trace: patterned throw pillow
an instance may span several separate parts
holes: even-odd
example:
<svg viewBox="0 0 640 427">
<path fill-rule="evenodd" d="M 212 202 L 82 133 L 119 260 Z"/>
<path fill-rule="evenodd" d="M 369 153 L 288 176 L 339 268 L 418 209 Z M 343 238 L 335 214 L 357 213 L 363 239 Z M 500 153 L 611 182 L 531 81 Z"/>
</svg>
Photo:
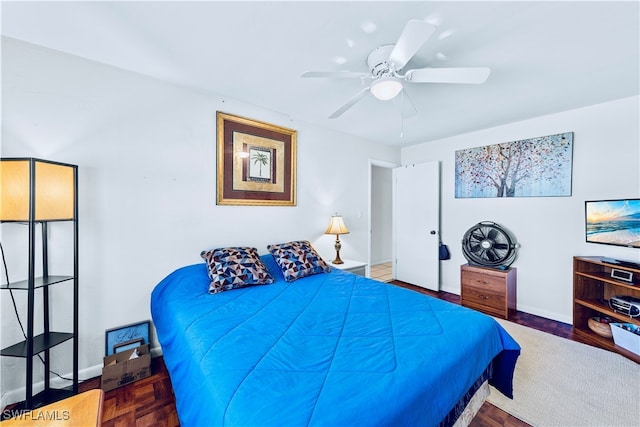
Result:
<svg viewBox="0 0 640 427">
<path fill-rule="evenodd" d="M 331 271 L 331 267 L 322 259 L 309 242 L 305 241 L 295 241 L 281 244 L 269 245 L 267 248 L 274 258 L 281 270 L 286 281 L 291 282 L 295 280 L 309 275 Z"/>
<path fill-rule="evenodd" d="M 201 252 L 201 256 L 207 264 L 209 277 L 211 281 L 208 292 L 214 294 L 229 290 L 253 285 L 266 284 L 270 284 L 275 281 L 260 258 L 256 248 L 246 247 L 224 247 Z"/>
</svg>

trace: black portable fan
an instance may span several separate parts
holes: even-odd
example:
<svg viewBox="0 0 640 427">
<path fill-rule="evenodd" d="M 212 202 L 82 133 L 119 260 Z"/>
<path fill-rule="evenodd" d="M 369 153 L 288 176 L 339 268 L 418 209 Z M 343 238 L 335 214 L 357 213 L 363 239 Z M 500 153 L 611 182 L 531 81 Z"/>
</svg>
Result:
<svg viewBox="0 0 640 427">
<path fill-rule="evenodd" d="M 497 268 L 507 268 L 513 263 L 516 257 L 518 246 L 513 236 L 504 228 L 493 222 L 484 221 L 477 224 L 470 228 L 465 234 L 462 241 L 462 245 L 463 253 L 469 264 Z"/>
</svg>

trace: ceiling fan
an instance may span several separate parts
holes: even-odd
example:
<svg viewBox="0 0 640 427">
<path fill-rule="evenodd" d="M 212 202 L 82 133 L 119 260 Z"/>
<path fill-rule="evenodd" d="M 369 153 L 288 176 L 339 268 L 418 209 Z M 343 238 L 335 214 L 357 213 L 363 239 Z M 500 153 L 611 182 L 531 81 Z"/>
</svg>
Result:
<svg viewBox="0 0 640 427">
<path fill-rule="evenodd" d="M 410 83 L 447 83 L 480 84 L 485 82 L 489 75 L 491 70 L 485 67 L 449 68 L 433 68 L 429 67 L 409 70 L 402 74 L 402 70 L 424 43 L 428 40 L 435 30 L 436 26 L 425 21 L 415 20 L 409 20 L 395 45 L 383 45 L 373 50 L 367 57 L 368 73 L 344 71 L 331 72 L 311 71 L 304 72 L 300 77 L 307 78 L 359 78 L 363 80 L 373 79 L 372 83 L 357 93 L 333 113 L 328 118 L 337 118 L 370 93 L 380 100 L 391 100 L 404 90 L 404 81 Z M 409 103 L 412 109 L 416 111 L 405 91 L 402 100 Z"/>
</svg>

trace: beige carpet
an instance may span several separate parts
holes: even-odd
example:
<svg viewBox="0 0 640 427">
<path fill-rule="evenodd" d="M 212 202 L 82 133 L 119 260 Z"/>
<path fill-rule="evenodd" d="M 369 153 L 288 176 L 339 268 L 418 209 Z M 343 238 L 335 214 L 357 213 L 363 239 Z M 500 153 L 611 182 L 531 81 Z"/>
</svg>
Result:
<svg viewBox="0 0 640 427">
<path fill-rule="evenodd" d="M 516 324 L 497 319 L 523 349 L 517 363 L 514 379 L 514 399 L 510 400 L 493 388 L 487 400 L 491 403 L 514 416 L 536 427 L 549 426 L 640 426 L 640 365 L 615 353 L 578 343 Z"/>
</svg>

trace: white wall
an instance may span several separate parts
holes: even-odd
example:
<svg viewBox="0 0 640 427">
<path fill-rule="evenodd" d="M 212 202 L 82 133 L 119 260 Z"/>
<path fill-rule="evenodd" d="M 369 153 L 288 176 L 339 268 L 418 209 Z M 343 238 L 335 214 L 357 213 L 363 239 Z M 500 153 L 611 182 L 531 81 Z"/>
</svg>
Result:
<svg viewBox="0 0 640 427">
<path fill-rule="evenodd" d="M 212 94 L 175 86 L 93 62 L 9 39 L 2 39 L 2 157 L 37 157 L 79 165 L 80 283 L 80 379 L 98 375 L 104 352 L 104 331 L 109 328 L 150 318 L 149 306 L 151 289 L 176 267 L 202 262 L 199 254 L 202 249 L 228 245 L 253 245 L 266 254 L 266 244 L 308 238 L 326 260 L 334 257 L 333 236 L 323 234 L 331 215 L 338 210 L 345 218 L 351 233 L 342 239 L 344 257 L 364 260 L 367 256 L 368 192 L 369 158 L 399 163 L 399 150 L 291 120 L 281 114 Z M 217 206 L 215 201 L 216 165 L 216 110 L 296 129 L 298 133 L 297 207 L 251 207 Z M 12 281 L 26 278 L 26 237 L 11 224 L 1 224 L 2 237 Z M 24 385 L 24 361 L 3 356 L 1 363 L 2 406 L 25 397 L 18 389 Z M 8 294 L 1 292 L 2 348 L 21 340 Z M 49 251 L 56 260 L 50 267 L 51 274 L 69 274 L 59 249 L 69 244 L 63 229 L 52 229 Z M 69 318 L 68 303 L 57 290 L 54 322 L 64 323 Z M 65 357 L 53 361 L 53 369 L 65 374 L 71 369 Z M 24 295 L 17 294 L 19 313 L 26 313 Z M 340 158 L 331 154 L 341 152 Z"/>
<path fill-rule="evenodd" d="M 585 243 L 584 230 L 584 201 L 594 199 L 614 199 L 640 196 L 640 174 L 639 97 L 632 97 L 471 133 L 403 148 L 401 158 L 403 164 L 439 160 L 442 166 L 441 195 L 441 229 L 443 242 L 449 245 L 453 258 L 441 263 L 442 290 L 458 294 L 460 290 L 459 267 L 466 262 L 461 249 L 461 240 L 466 230 L 480 221 L 493 221 L 506 227 L 513 232 L 521 246 L 518 258 L 513 266 L 517 268 L 517 305 L 519 310 L 568 323 L 572 323 L 572 257 L 578 255 L 599 255 L 636 261 L 640 260 L 640 250 Z M 572 197 L 465 199 L 454 199 L 454 156 L 456 150 L 512 141 L 564 132 L 574 132 Z"/>
</svg>

